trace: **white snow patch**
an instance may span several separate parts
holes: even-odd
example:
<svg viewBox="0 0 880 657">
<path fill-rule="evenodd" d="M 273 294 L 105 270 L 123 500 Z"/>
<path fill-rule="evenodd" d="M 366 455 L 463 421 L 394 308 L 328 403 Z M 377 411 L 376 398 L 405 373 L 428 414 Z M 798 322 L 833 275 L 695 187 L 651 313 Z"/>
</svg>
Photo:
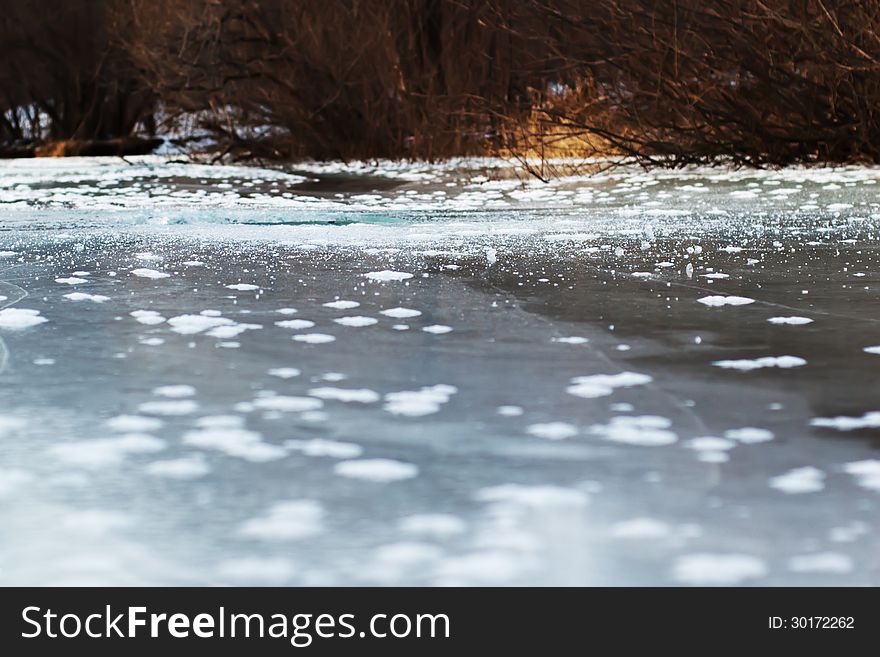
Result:
<svg viewBox="0 0 880 657">
<path fill-rule="evenodd" d="M 213 449 L 234 457 L 241 458 L 248 461 L 261 463 L 281 459 L 287 455 L 286 450 L 278 446 L 263 442 L 262 437 L 259 433 L 241 428 L 215 427 L 193 430 L 185 433 L 181 439 L 184 444 L 206 449 Z"/>
<path fill-rule="evenodd" d="M 314 410 L 321 408 L 323 404 L 322 400 L 311 397 L 297 396 L 274 395 L 256 398 L 253 402 L 253 406 L 258 409 L 285 412 L 300 412 Z"/>
<path fill-rule="evenodd" d="M 361 316 L 346 316 L 348 317 L 335 318 L 333 321 L 339 324 L 350 327 L 364 327 L 373 325 L 379 322 L 377 319 L 371 317 Z"/>
<path fill-rule="evenodd" d="M 102 303 L 111 299 L 106 296 L 94 294 L 90 294 L 79 292 L 75 292 L 63 295 L 63 297 L 75 302 L 84 301 L 91 301 L 95 303 Z"/>
<path fill-rule="evenodd" d="M 736 444 L 734 441 L 723 438 L 708 436 L 703 437 L 698 437 L 685 442 L 685 446 L 696 451 L 703 452 L 713 452 L 731 450 Z"/>
<path fill-rule="evenodd" d="M 454 330 L 452 327 L 444 325 L 430 325 L 432 326 L 423 327 L 422 330 L 429 333 L 439 335 L 448 333 Z"/>
<path fill-rule="evenodd" d="M 380 311 L 380 314 L 390 317 L 399 319 L 416 317 L 421 315 L 423 313 L 417 310 L 401 307 L 392 308 Z"/>
<path fill-rule="evenodd" d="M 145 469 L 148 474 L 155 476 L 181 480 L 189 480 L 199 478 L 204 476 L 210 472 L 210 468 L 203 457 L 199 454 L 196 455 L 167 460 L 155 461 L 147 465 Z"/>
<path fill-rule="evenodd" d="M 204 428 L 235 428 L 244 426 L 244 418 L 236 415 L 212 415 L 199 418 L 194 422 L 196 426 Z"/>
<path fill-rule="evenodd" d="M 380 400 L 380 395 L 374 391 L 369 389 L 347 389 L 328 387 L 321 387 L 309 390 L 308 395 L 322 399 L 329 400 L 336 400 L 344 402 L 373 403 Z"/>
<path fill-rule="evenodd" d="M 552 338 L 552 342 L 562 343 L 567 344 L 584 344 L 589 342 L 588 338 L 577 336 L 571 336 L 567 337 L 556 337 Z"/>
<path fill-rule="evenodd" d="M 779 316 L 768 318 L 767 321 L 773 324 L 780 325 L 804 325 L 812 323 L 814 320 L 810 318 L 798 316 Z"/>
<path fill-rule="evenodd" d="M 838 416 L 829 418 L 823 417 L 815 418 L 810 421 L 811 426 L 832 428 L 843 431 L 855 430 L 869 428 L 876 428 L 880 427 L 880 411 L 866 412 L 863 416 L 858 417 L 846 416 Z"/>
<path fill-rule="evenodd" d="M 524 411 L 522 407 L 513 405 L 504 405 L 497 407 L 496 412 L 500 415 L 506 417 L 517 417 L 523 415 Z"/>
<path fill-rule="evenodd" d="M 675 443 L 678 439 L 676 434 L 669 429 L 671 422 L 666 418 L 658 416 L 618 416 L 611 419 L 607 425 L 592 425 L 588 431 L 607 440 L 630 445 L 647 446 L 663 446 Z"/>
<path fill-rule="evenodd" d="M 275 325 L 283 328 L 287 328 L 296 330 L 312 328 L 316 325 L 313 321 L 301 319 L 295 319 L 291 320 L 276 321 Z"/>
<path fill-rule="evenodd" d="M 151 435 L 139 433 L 129 433 L 113 438 L 105 438 L 74 441 L 53 445 L 48 450 L 51 455 L 58 459 L 73 465 L 88 467 L 103 467 L 119 464 L 128 454 L 151 453 L 160 451 L 166 448 L 166 442 Z"/>
<path fill-rule="evenodd" d="M 67 277 L 65 278 L 56 278 L 55 282 L 63 284 L 74 285 L 90 282 L 86 278 L 72 277 Z"/>
<path fill-rule="evenodd" d="M 412 464 L 390 459 L 377 458 L 375 459 L 349 460 L 340 462 L 335 465 L 334 471 L 337 475 L 380 483 L 386 483 L 413 478 L 418 475 L 418 467 Z"/>
<path fill-rule="evenodd" d="M 105 423 L 111 430 L 121 432 L 148 432 L 160 429 L 164 425 L 163 421 L 156 418 L 147 417 L 135 415 L 120 415 L 109 419 Z"/>
<path fill-rule="evenodd" d="M 240 534 L 246 537 L 272 541 L 298 540 L 320 534 L 323 530 L 323 523 L 324 511 L 321 505 L 313 500 L 291 500 L 276 503 L 262 516 L 250 519 L 243 524 L 240 529 Z"/>
<path fill-rule="evenodd" d="M 316 457 L 326 457 L 344 459 L 353 459 L 359 457 L 363 453 L 363 449 L 360 445 L 338 441 L 317 438 L 308 440 L 287 440 L 284 444 L 285 448 L 303 453 L 307 456 Z"/>
<path fill-rule="evenodd" d="M 551 485 L 535 485 L 503 484 L 481 489 L 474 495 L 478 501 L 496 504 L 509 504 L 522 507 L 541 509 L 557 507 L 585 507 L 589 502 L 589 497 L 587 493 L 579 490 Z"/>
<path fill-rule="evenodd" d="M 0 328 L 13 330 L 22 329 L 38 325 L 49 321 L 40 315 L 40 311 L 31 309 L 19 308 L 7 308 L 0 311 Z"/>
<path fill-rule="evenodd" d="M 169 385 L 157 387 L 152 391 L 154 395 L 170 398 L 179 398 L 190 397 L 196 394 L 196 390 L 193 386 L 184 384 L 179 384 L 175 385 Z"/>
<path fill-rule="evenodd" d="M 398 524 L 400 531 L 410 534 L 424 535 L 438 538 L 442 538 L 457 535 L 465 532 L 466 528 L 464 521 L 455 515 L 439 513 L 432 514 L 418 514 L 401 518 Z"/>
<path fill-rule="evenodd" d="M 732 429 L 725 432 L 724 436 L 729 439 L 737 441 L 744 444 L 752 444 L 761 443 L 773 440 L 774 434 L 767 429 L 751 427 L 744 427 L 742 428 Z"/>
<path fill-rule="evenodd" d="M 193 335 L 218 326 L 229 325 L 235 323 L 231 320 L 226 318 L 213 316 L 187 314 L 174 317 L 167 320 L 173 331 L 183 335 Z"/>
<path fill-rule="evenodd" d="M 824 472 L 812 466 L 807 466 L 793 469 L 788 472 L 770 479 L 770 486 L 787 494 L 796 494 L 817 492 L 822 490 L 825 486 L 824 482 L 825 476 Z"/>
<path fill-rule="evenodd" d="M 139 268 L 137 269 L 131 270 L 130 274 L 140 277 L 151 279 L 161 279 L 165 278 L 170 277 L 170 274 L 152 269 L 146 268 Z"/>
<path fill-rule="evenodd" d="M 550 440 L 560 440 L 569 438 L 578 434 L 578 429 L 574 425 L 563 422 L 551 422 L 549 423 L 541 423 L 529 425 L 526 429 L 526 432 L 534 436 Z"/>
<path fill-rule="evenodd" d="M 412 273 L 402 272 L 387 270 L 379 271 L 365 273 L 363 276 L 371 280 L 380 282 L 395 281 L 401 281 L 409 279 L 413 277 Z"/>
<path fill-rule="evenodd" d="M 696 301 L 710 307 L 719 307 L 727 305 L 734 306 L 744 305 L 754 303 L 754 299 L 744 297 L 729 295 L 727 296 L 714 295 L 701 298 Z"/>
<path fill-rule="evenodd" d="M 444 384 L 440 384 L 432 386 L 426 386 L 417 391 L 402 391 L 385 394 L 385 403 L 383 409 L 395 415 L 402 415 L 414 417 L 437 413 L 440 409 L 441 405 L 446 404 L 454 393 L 458 392 L 456 387 Z"/>
<path fill-rule="evenodd" d="M 296 341 L 312 344 L 323 344 L 335 341 L 336 338 L 332 335 L 319 333 L 312 333 L 310 334 L 302 334 L 294 335 L 292 339 Z"/>
<path fill-rule="evenodd" d="M 571 385 L 565 390 L 570 394 L 584 398 L 594 398 L 611 395 L 616 388 L 624 388 L 647 384 L 652 381 L 652 377 L 644 374 L 632 372 L 624 372 L 612 375 L 602 374 L 576 377 L 571 379 Z"/>
<path fill-rule="evenodd" d="M 872 459 L 846 463 L 843 468 L 846 473 L 855 476 L 857 485 L 871 490 L 880 491 L 880 460 Z"/>
<path fill-rule="evenodd" d="M 279 368 L 273 368 L 267 371 L 269 375 L 284 379 L 292 378 L 300 375 L 302 373 L 299 369 L 291 367 L 283 367 Z"/>
<path fill-rule="evenodd" d="M 236 284 L 229 284 L 225 286 L 228 289 L 239 291 L 251 291 L 260 289 L 260 286 L 254 284 L 238 283 Z"/>
<path fill-rule="evenodd" d="M 322 304 L 325 307 L 342 310 L 352 309 L 360 306 L 359 302 L 347 300 L 336 300 L 338 301 L 329 302 Z"/>
<path fill-rule="evenodd" d="M 807 364 L 807 360 L 795 356 L 786 355 L 777 357 L 769 356 L 754 359 L 720 360 L 712 363 L 714 366 L 727 369 L 734 369 L 742 371 L 750 371 L 765 368 L 779 368 L 786 369 L 803 366 Z"/>
<path fill-rule="evenodd" d="M 739 584 L 746 580 L 763 577 L 767 574 L 768 570 L 766 565 L 761 559 L 747 554 L 719 554 L 695 553 L 681 557 L 676 561 L 673 571 L 673 579 L 686 584 L 700 586 L 707 585 L 730 586 Z"/>
<path fill-rule="evenodd" d="M 792 556 L 789 560 L 788 567 L 792 572 L 802 573 L 825 574 L 844 574 L 852 572 L 854 567 L 853 560 L 848 556 L 843 554 L 831 552 L 817 553 Z"/>
<path fill-rule="evenodd" d="M 159 314 L 157 311 L 145 310 L 137 310 L 128 314 L 133 317 L 140 323 L 147 325 L 154 325 L 164 323 L 167 319 Z"/>
<path fill-rule="evenodd" d="M 668 525 L 658 520 L 651 518 L 635 518 L 630 520 L 619 522 L 613 525 L 611 529 L 611 534 L 614 538 L 625 539 L 659 539 L 667 537 L 671 531 Z"/>
</svg>

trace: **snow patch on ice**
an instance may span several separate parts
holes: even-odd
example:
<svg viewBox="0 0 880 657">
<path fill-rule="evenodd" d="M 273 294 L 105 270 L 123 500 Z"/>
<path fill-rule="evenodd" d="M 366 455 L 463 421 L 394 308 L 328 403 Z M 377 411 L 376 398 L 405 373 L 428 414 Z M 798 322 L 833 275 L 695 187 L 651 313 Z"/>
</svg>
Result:
<svg viewBox="0 0 880 657">
<path fill-rule="evenodd" d="M 269 375 L 284 379 L 292 378 L 298 376 L 302 373 L 299 369 L 290 367 L 283 367 L 279 368 L 273 368 L 267 371 Z"/>
<path fill-rule="evenodd" d="M 781 316 L 777 317 L 770 317 L 767 321 L 773 324 L 780 325 L 804 325 L 812 323 L 814 320 L 810 318 L 798 316 Z"/>
<path fill-rule="evenodd" d="M 287 328 L 297 330 L 312 328 L 316 325 L 313 321 L 301 319 L 294 319 L 292 320 L 286 320 L 276 321 L 275 325 L 283 328 Z"/>
<path fill-rule="evenodd" d="M 104 467 L 118 464 L 129 454 L 152 453 L 166 449 L 166 442 L 149 434 L 135 433 L 128 433 L 118 437 L 81 440 L 57 444 L 49 447 L 48 451 L 52 456 L 69 464 L 85 467 Z"/>
<path fill-rule="evenodd" d="M 140 323 L 147 325 L 157 325 L 165 322 L 166 318 L 156 311 L 146 310 L 137 310 L 128 314 L 133 317 Z"/>
<path fill-rule="evenodd" d="M 333 321 L 339 324 L 350 327 L 364 327 L 373 325 L 379 322 L 377 319 L 371 317 L 361 316 L 350 316 L 333 319 Z"/>
<path fill-rule="evenodd" d="M 579 336 L 570 336 L 568 337 L 556 337 L 552 338 L 552 342 L 567 344 L 584 344 L 590 342 L 587 338 Z"/>
<path fill-rule="evenodd" d="M 308 440 L 298 440 L 292 439 L 285 441 L 284 447 L 290 450 L 297 451 L 311 457 L 326 457 L 344 459 L 353 459 L 358 457 L 363 453 L 363 449 L 360 445 L 338 441 L 317 438 Z"/>
<path fill-rule="evenodd" d="M 159 430 L 163 425 L 163 421 L 156 418 L 147 417 L 135 415 L 120 415 L 109 419 L 105 423 L 107 427 L 114 431 L 123 432 L 147 432 Z"/>
<path fill-rule="evenodd" d="M 380 314 L 390 317 L 399 319 L 416 317 L 421 315 L 423 313 L 417 310 L 401 307 L 392 308 L 380 311 Z"/>
<path fill-rule="evenodd" d="M 75 302 L 84 301 L 91 301 L 95 303 L 102 303 L 111 299 L 110 297 L 94 294 L 90 294 L 79 292 L 75 292 L 63 295 L 63 297 Z"/>
<path fill-rule="evenodd" d="M 635 518 L 630 520 L 619 522 L 614 524 L 611 529 L 611 534 L 614 538 L 631 540 L 660 539 L 667 537 L 671 532 L 670 528 L 667 524 L 652 518 Z"/>
<path fill-rule="evenodd" d="M 740 584 L 746 580 L 764 577 L 768 571 L 766 564 L 759 558 L 745 554 L 721 554 L 695 553 L 680 557 L 676 562 L 673 569 L 673 578 L 681 583 L 700 586 L 708 585 L 729 586 Z"/>
<path fill-rule="evenodd" d="M 176 384 L 157 387 L 152 391 L 154 395 L 170 398 L 179 398 L 190 397 L 196 394 L 196 390 L 193 386 L 184 384 Z"/>
<path fill-rule="evenodd" d="M 430 325 L 421 329 L 425 332 L 438 335 L 448 333 L 454 330 L 452 327 L 444 325 Z"/>
<path fill-rule="evenodd" d="M 258 463 L 272 461 L 284 458 L 287 454 L 283 448 L 264 442 L 261 435 L 257 432 L 235 427 L 208 427 L 187 432 L 182 437 L 182 442 L 187 445 L 200 448 L 217 450 L 227 455 Z"/>
<path fill-rule="evenodd" d="M 457 388 L 453 386 L 444 384 L 440 384 L 432 386 L 426 386 L 417 391 L 402 391 L 385 394 L 385 403 L 383 409 L 395 415 L 415 417 L 436 413 L 440 410 L 441 406 L 449 401 L 452 395 L 457 392 Z"/>
<path fill-rule="evenodd" d="M 630 372 L 623 372 L 615 375 L 602 374 L 576 377 L 571 379 L 571 385 L 566 390 L 569 394 L 585 398 L 596 398 L 613 394 L 615 388 L 625 388 L 648 384 L 653 378 L 645 374 Z"/>
<path fill-rule="evenodd" d="M 576 426 L 563 422 L 550 422 L 548 423 L 541 423 L 529 425 L 526 429 L 526 432 L 534 436 L 550 440 L 563 440 L 574 436 L 578 434 L 578 430 Z"/>
<path fill-rule="evenodd" d="M 246 537 L 270 541 L 278 541 L 297 540 L 317 535 L 323 531 L 323 518 L 325 514 L 323 507 L 317 502 L 313 500 L 292 500 L 275 503 L 264 515 L 246 521 L 240 528 L 240 534 Z"/>
<path fill-rule="evenodd" d="M 817 492 L 823 490 L 825 486 L 824 482 L 825 476 L 824 472 L 812 466 L 808 466 L 793 469 L 781 475 L 770 478 L 770 486 L 787 494 L 797 494 Z"/>
<path fill-rule="evenodd" d="M 170 274 L 152 269 L 146 268 L 140 268 L 131 270 L 130 274 L 140 277 L 151 279 L 161 279 L 170 277 Z"/>
<path fill-rule="evenodd" d="M 577 508 L 586 506 L 589 502 L 589 496 L 586 492 L 571 488 L 566 488 L 553 485 L 536 485 L 502 484 L 481 489 L 475 495 L 475 499 L 482 502 L 497 504 L 506 504 L 535 509 L 542 509 L 558 507 L 572 507 Z"/>
<path fill-rule="evenodd" d="M 413 274 L 406 272 L 401 272 L 389 270 L 383 270 L 381 271 L 369 272 L 362 275 L 371 280 L 380 282 L 397 281 L 401 281 L 413 278 Z"/>
<path fill-rule="evenodd" d="M 727 305 L 734 306 L 746 305 L 749 304 L 754 303 L 754 299 L 738 296 L 729 295 L 727 296 L 714 295 L 701 298 L 696 301 L 710 307 L 719 307 Z"/>
<path fill-rule="evenodd" d="M 360 306 L 359 302 L 347 300 L 336 300 L 338 301 L 329 302 L 322 304 L 325 307 L 342 310 L 346 310 L 356 308 Z"/>
<path fill-rule="evenodd" d="M 295 341 L 302 342 L 309 344 L 323 344 L 335 341 L 336 338 L 332 335 L 319 333 L 313 333 L 309 334 L 302 334 L 294 335 L 292 339 Z"/>
<path fill-rule="evenodd" d="M 27 328 L 49 321 L 40 315 L 40 311 L 31 309 L 19 308 L 7 308 L 0 311 L 0 328 L 15 330 Z"/>
<path fill-rule="evenodd" d="M 724 435 L 727 438 L 745 444 L 756 444 L 770 441 L 774 439 L 774 434 L 767 429 L 751 427 L 744 427 L 735 429 L 727 430 Z"/>
<path fill-rule="evenodd" d="M 399 530 L 405 533 L 430 536 L 436 538 L 443 538 L 464 533 L 466 529 L 466 525 L 462 519 L 454 515 L 441 513 L 419 514 L 401 518 L 398 524 Z"/>
<path fill-rule="evenodd" d="M 334 471 L 337 475 L 380 483 L 388 483 L 417 477 L 419 471 L 416 465 L 391 459 L 377 458 L 375 459 L 349 460 L 340 462 L 335 465 Z"/>
<path fill-rule="evenodd" d="M 253 402 L 253 406 L 257 409 L 284 412 L 301 412 L 319 409 L 323 406 L 323 402 L 319 399 L 311 397 L 297 396 L 272 395 L 257 398 Z"/>
<path fill-rule="evenodd" d="M 765 368 L 779 368 L 786 369 L 803 366 L 807 364 L 807 360 L 795 356 L 786 355 L 777 357 L 769 356 L 754 359 L 720 360 L 712 363 L 714 366 L 727 369 L 734 369 L 742 371 L 750 371 Z"/>
<path fill-rule="evenodd" d="M 210 468 L 201 454 L 165 460 L 155 461 L 147 465 L 145 469 L 148 474 L 159 477 L 180 480 L 187 480 L 196 479 L 205 476 L 210 472 Z"/>
<path fill-rule="evenodd" d="M 630 445 L 647 446 L 663 446 L 675 443 L 679 437 L 669 429 L 671 422 L 666 418 L 658 416 L 618 416 L 611 419 L 608 424 L 591 426 L 588 431 L 607 440 Z"/>
<path fill-rule="evenodd" d="M 838 575 L 850 573 L 854 568 L 853 560 L 847 555 L 831 552 L 824 552 L 811 554 L 797 555 L 790 558 L 788 562 L 788 568 L 793 572 L 815 574 L 833 574 Z"/>
<path fill-rule="evenodd" d="M 846 463 L 843 469 L 843 471 L 855 477 L 857 485 L 870 490 L 880 491 L 880 460 L 872 459 Z"/>
<path fill-rule="evenodd" d="M 375 391 L 367 389 L 347 389 L 328 387 L 321 387 L 309 390 L 308 394 L 313 397 L 328 400 L 336 400 L 344 402 L 371 403 L 379 401 L 381 397 Z"/>
</svg>

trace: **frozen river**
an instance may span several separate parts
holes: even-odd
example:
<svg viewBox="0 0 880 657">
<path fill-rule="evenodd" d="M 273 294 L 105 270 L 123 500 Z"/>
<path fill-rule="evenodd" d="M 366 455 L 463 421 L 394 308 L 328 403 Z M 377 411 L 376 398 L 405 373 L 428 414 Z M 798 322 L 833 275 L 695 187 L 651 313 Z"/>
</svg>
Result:
<svg viewBox="0 0 880 657">
<path fill-rule="evenodd" d="M 592 177 L 564 177 L 549 183 L 513 177 L 509 165 L 492 161 L 443 165 L 303 166 L 294 173 L 243 167 L 206 167 L 139 158 L 0 162 L 0 584 L 217 584 L 880 585 L 880 269 L 880 169 L 656 172 L 622 169 Z"/>
</svg>

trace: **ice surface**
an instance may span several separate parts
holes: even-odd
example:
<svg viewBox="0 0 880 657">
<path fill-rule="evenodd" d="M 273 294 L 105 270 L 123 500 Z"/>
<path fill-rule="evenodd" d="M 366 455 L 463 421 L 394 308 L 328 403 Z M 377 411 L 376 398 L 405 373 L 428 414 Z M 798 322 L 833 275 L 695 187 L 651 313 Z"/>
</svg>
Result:
<svg viewBox="0 0 880 657">
<path fill-rule="evenodd" d="M 0 163 L 0 409 L 0 584 L 608 584 L 612 585 L 877 584 L 880 407 L 876 399 L 880 207 L 877 168 L 645 171 L 627 168 L 542 182 L 517 176 L 506 162 L 305 164 L 295 172 L 163 163 L 158 157 Z"/>
</svg>

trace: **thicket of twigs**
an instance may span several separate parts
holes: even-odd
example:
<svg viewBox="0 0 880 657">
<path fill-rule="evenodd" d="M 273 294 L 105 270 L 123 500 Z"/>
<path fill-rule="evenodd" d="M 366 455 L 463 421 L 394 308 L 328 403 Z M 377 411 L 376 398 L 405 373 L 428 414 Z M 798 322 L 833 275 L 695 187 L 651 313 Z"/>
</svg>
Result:
<svg viewBox="0 0 880 657">
<path fill-rule="evenodd" d="M 209 135 L 219 154 L 232 158 L 428 158 L 504 152 L 522 156 L 625 155 L 645 163 L 670 166 L 727 159 L 739 164 L 778 165 L 795 162 L 880 162 L 880 0 L 386 0 L 28 0 L 0 0 L 0 144 L 67 139 L 106 139 L 150 130 L 155 120 L 182 133 Z"/>
</svg>

